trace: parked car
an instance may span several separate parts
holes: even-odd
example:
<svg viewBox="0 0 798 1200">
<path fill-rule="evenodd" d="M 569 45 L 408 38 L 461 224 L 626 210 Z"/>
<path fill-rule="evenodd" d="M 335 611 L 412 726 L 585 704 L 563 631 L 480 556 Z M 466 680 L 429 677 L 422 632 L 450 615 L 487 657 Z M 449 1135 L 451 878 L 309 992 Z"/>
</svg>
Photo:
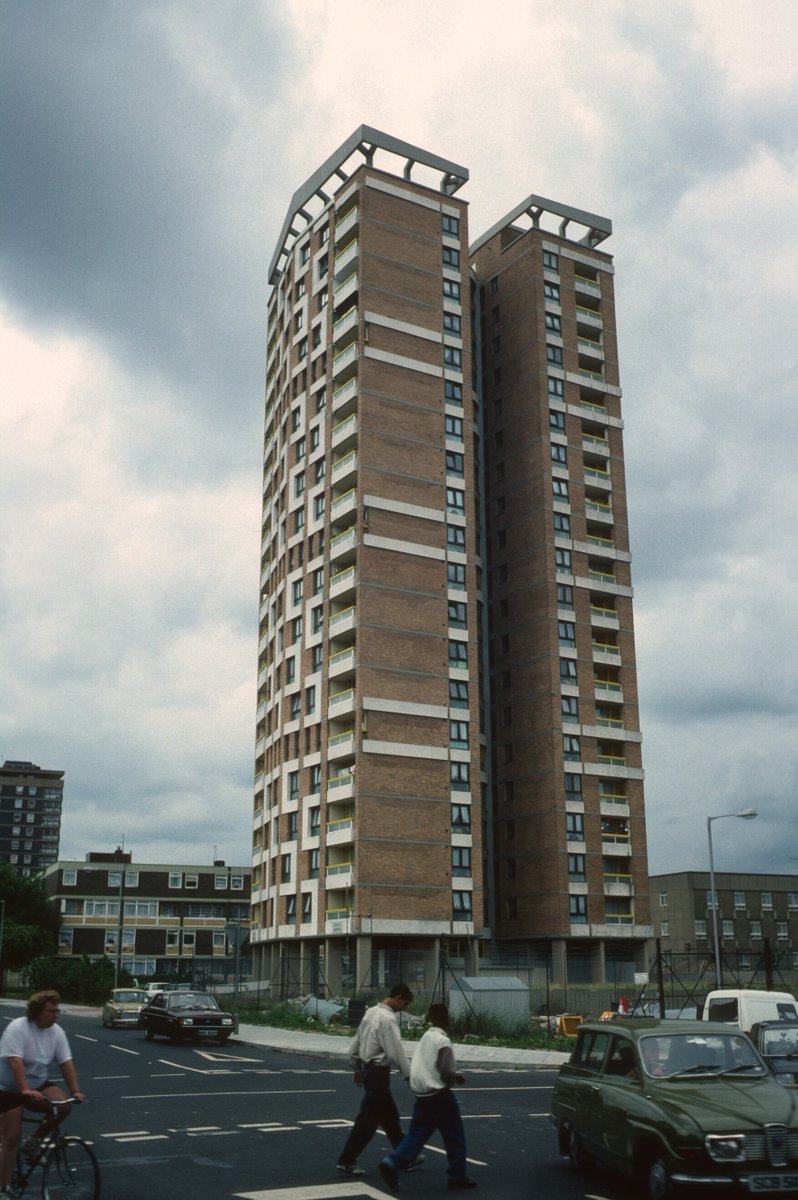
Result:
<svg viewBox="0 0 798 1200">
<path fill-rule="evenodd" d="M 734 1025 L 747 1033 L 751 1030 L 754 1023 L 773 1020 L 798 1021 L 798 1003 L 791 993 L 752 989 L 726 989 L 709 992 L 704 1006 L 702 1016 L 704 1020 L 725 1022 Z"/>
<path fill-rule="evenodd" d="M 143 987 L 149 998 L 161 992 L 175 990 L 178 985 L 173 982 L 159 981 L 150 981 Z"/>
<path fill-rule="evenodd" d="M 141 989 L 122 988 L 113 990 L 110 996 L 105 1002 L 103 1006 L 101 1017 L 103 1027 L 112 1027 L 117 1025 L 136 1026 L 140 1025 L 140 1013 L 148 998 L 145 992 Z"/>
<path fill-rule="evenodd" d="M 635 1194 L 657 1200 L 672 1196 L 679 1185 L 695 1185 L 713 1195 L 798 1194 L 798 1094 L 777 1084 L 749 1039 L 737 1030 L 720 1023 L 633 1019 L 615 1022 L 582 1024 L 570 1060 L 561 1067 L 552 1097 L 552 1119 L 557 1131 L 559 1150 L 580 1171 L 598 1162 L 639 1180 Z"/>
<path fill-rule="evenodd" d="M 787 1087 L 798 1088 L 798 1022 L 772 1021 L 754 1023 L 749 1035 L 754 1045 L 778 1082 Z"/>
<path fill-rule="evenodd" d="M 176 1041 L 185 1038 L 215 1037 L 220 1042 L 226 1041 L 234 1031 L 235 1019 L 232 1014 L 222 1011 L 213 996 L 206 992 L 176 990 L 168 992 L 161 992 L 152 997 L 142 1010 L 141 1019 L 147 1040 L 151 1040 L 158 1034 Z"/>
</svg>

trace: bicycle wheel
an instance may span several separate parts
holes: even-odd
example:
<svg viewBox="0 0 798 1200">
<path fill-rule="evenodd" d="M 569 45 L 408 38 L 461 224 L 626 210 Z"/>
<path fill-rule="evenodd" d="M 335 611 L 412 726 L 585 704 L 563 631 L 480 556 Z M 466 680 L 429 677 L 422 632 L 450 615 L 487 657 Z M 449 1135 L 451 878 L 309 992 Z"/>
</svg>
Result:
<svg viewBox="0 0 798 1200">
<path fill-rule="evenodd" d="M 100 1193 L 100 1178 L 98 1165 L 93 1149 L 78 1137 L 64 1137 L 59 1139 L 50 1152 L 43 1166 L 42 1193 L 43 1200 L 98 1200 Z"/>
</svg>

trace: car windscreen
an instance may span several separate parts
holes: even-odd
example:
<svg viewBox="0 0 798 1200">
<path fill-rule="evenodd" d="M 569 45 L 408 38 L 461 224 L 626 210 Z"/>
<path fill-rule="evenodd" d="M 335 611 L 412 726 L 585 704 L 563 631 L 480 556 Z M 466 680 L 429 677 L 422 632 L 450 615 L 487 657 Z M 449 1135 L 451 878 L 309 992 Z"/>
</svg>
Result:
<svg viewBox="0 0 798 1200">
<path fill-rule="evenodd" d="M 146 1003 L 147 997 L 143 992 L 135 991 L 116 991 L 113 996 L 114 1001 L 118 1003 Z"/>
<path fill-rule="evenodd" d="M 763 1053 L 771 1055 L 785 1055 L 793 1053 L 798 1054 L 798 1023 L 792 1024 L 785 1024 L 777 1027 L 763 1030 L 762 1037 L 762 1047 Z"/>
<path fill-rule="evenodd" d="M 639 1047 L 645 1071 L 653 1077 L 673 1078 L 693 1075 L 716 1074 L 763 1075 L 765 1068 L 749 1040 L 742 1035 L 729 1033 L 708 1035 L 686 1034 L 653 1035 L 641 1038 Z"/>
<path fill-rule="evenodd" d="M 168 1000 L 168 1005 L 170 1009 L 182 1009 L 189 1008 L 197 1010 L 204 1010 L 215 1011 L 218 1007 L 214 999 L 209 995 L 201 995 L 190 993 L 176 992 L 169 995 Z"/>
</svg>

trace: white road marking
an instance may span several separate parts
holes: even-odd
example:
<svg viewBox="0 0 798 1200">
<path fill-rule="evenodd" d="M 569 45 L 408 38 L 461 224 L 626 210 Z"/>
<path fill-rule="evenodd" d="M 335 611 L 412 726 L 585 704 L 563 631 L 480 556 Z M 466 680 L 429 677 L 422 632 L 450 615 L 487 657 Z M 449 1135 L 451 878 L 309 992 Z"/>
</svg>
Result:
<svg viewBox="0 0 798 1200">
<path fill-rule="evenodd" d="M 95 1043 L 99 1042 L 99 1039 L 80 1034 L 70 1033 L 70 1037 L 79 1040 L 83 1040 Z"/>
<path fill-rule="evenodd" d="M 331 1094 L 336 1089 L 265 1089 L 259 1091 L 247 1088 L 246 1090 L 206 1091 L 202 1093 L 203 1097 L 218 1096 L 257 1096 L 296 1095 L 307 1096 L 323 1094 Z M 190 1098 L 195 1097 L 197 1093 L 160 1093 L 128 1094 L 119 1098 L 126 1100 L 169 1100 L 177 1098 Z"/>
<path fill-rule="evenodd" d="M 111 1044 L 111 1047 L 120 1051 L 126 1053 L 136 1056 L 140 1056 L 140 1052 L 135 1050 L 130 1049 L 116 1044 Z"/>
<path fill-rule="evenodd" d="M 168 1140 L 167 1135 L 161 1134 L 147 1134 L 143 1135 L 134 1135 L 136 1136 L 123 1135 L 118 1137 L 117 1141 L 121 1143 L 152 1141 L 153 1140 Z"/>
<path fill-rule="evenodd" d="M 117 1138 L 124 1137 L 148 1135 L 150 1131 L 131 1131 L 120 1131 L 100 1134 L 100 1136 L 104 1138 Z"/>
<path fill-rule="evenodd" d="M 202 1057 L 214 1062 L 243 1062 L 248 1063 L 261 1061 L 260 1059 L 229 1054 L 215 1053 L 203 1050 L 195 1049 L 195 1053 Z"/>
<path fill-rule="evenodd" d="M 311 1187 L 303 1186 L 295 1188 L 282 1188 L 243 1193 L 237 1193 L 238 1200 L 330 1200 L 342 1197 L 355 1197 L 359 1200 L 364 1197 L 368 1200 L 385 1200 L 385 1191 L 376 1189 L 361 1181 L 355 1181 L 351 1183 L 338 1183 Z"/>
</svg>

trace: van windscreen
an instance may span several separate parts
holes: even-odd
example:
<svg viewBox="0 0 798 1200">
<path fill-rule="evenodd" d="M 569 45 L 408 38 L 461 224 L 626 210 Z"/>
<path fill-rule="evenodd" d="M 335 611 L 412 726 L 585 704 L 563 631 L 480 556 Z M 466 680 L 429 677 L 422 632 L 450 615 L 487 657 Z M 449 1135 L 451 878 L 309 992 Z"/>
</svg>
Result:
<svg viewBox="0 0 798 1200">
<path fill-rule="evenodd" d="M 726 998 L 720 998 L 710 999 L 708 1010 L 708 1020 L 717 1021 L 731 1023 L 737 1023 L 739 1019 L 738 1001 L 736 997 L 730 997 Z"/>
</svg>

